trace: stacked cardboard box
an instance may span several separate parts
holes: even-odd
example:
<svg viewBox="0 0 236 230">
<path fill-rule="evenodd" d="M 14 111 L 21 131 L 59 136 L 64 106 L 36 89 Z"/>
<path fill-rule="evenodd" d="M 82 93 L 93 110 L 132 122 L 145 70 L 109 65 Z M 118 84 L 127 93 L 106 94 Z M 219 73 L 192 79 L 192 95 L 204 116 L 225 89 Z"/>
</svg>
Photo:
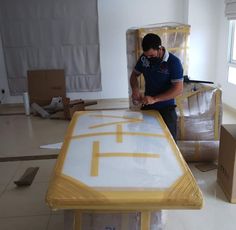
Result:
<svg viewBox="0 0 236 230">
<path fill-rule="evenodd" d="M 28 91 L 30 100 L 30 104 L 35 103 L 36 103 L 41 106 L 47 105 L 50 104 L 53 97 L 66 97 L 66 92 L 65 77 L 64 70 L 62 69 L 53 69 L 49 70 L 29 70 L 27 73 L 28 87 Z"/>
<path fill-rule="evenodd" d="M 40 114 L 43 118 L 62 119 L 66 119 L 70 120 L 72 117 L 75 111 L 81 111 L 85 110 L 85 106 L 92 105 L 97 103 L 96 101 L 86 102 L 80 99 L 72 100 L 66 97 L 66 91 L 65 74 L 63 69 L 46 69 L 42 70 L 30 70 L 27 72 L 28 78 L 28 89 L 31 108 L 35 111 L 36 114 Z"/>
<path fill-rule="evenodd" d="M 229 124 L 227 125 L 222 125 L 221 127 L 220 142 L 219 154 L 218 165 L 217 180 L 224 192 L 229 201 L 233 203 L 236 203 L 236 166 L 235 168 L 236 160 L 236 124 Z"/>
</svg>

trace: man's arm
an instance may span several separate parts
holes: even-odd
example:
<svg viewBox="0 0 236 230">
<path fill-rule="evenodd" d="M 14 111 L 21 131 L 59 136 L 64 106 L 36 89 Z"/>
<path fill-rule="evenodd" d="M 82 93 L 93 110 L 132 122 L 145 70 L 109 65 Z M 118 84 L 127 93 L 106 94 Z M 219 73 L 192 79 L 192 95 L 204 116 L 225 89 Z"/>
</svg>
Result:
<svg viewBox="0 0 236 230">
<path fill-rule="evenodd" d="M 143 103 L 147 105 L 150 104 L 154 104 L 154 103 L 167 100 L 172 99 L 181 94 L 182 94 L 183 90 L 183 81 L 180 81 L 172 83 L 172 87 L 170 89 L 163 93 L 152 97 L 153 96 L 145 96 L 143 99 Z"/>
<path fill-rule="evenodd" d="M 140 93 L 139 91 L 138 76 L 141 74 L 136 73 L 138 72 L 132 71 L 130 78 L 130 83 L 132 91 L 132 98 L 133 102 L 138 101 L 136 102 L 141 102 L 142 98 Z"/>
</svg>

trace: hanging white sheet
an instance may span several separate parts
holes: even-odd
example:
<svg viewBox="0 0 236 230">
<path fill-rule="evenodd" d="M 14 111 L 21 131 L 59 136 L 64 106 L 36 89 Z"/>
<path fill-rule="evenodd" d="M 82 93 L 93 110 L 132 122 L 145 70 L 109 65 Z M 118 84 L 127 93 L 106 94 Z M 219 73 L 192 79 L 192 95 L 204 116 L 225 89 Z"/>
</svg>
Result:
<svg viewBox="0 0 236 230">
<path fill-rule="evenodd" d="M 98 18 L 97 5 L 97 0 L 56 0 L 42 0 L 38 1 L 34 0 L 0 0 L 0 29 L 2 40 L 8 79 L 11 95 L 19 95 L 27 90 L 27 71 L 37 69 L 65 69 L 67 92 L 97 91 L 101 91 L 101 76 L 99 54 Z"/>
</svg>

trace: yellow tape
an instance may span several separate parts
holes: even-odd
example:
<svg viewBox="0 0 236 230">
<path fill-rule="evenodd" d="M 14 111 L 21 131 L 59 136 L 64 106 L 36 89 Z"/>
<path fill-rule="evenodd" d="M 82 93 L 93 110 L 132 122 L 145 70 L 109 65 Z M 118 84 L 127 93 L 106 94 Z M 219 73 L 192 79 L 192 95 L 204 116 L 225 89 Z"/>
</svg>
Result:
<svg viewBox="0 0 236 230">
<path fill-rule="evenodd" d="M 136 120 L 124 121 L 116 122 L 112 122 L 101 124 L 95 125 L 88 127 L 91 129 L 102 127 L 113 125 L 123 124 L 132 123 L 138 122 L 142 122 L 144 120 L 138 119 Z"/>
<path fill-rule="evenodd" d="M 208 91 L 214 89 L 211 87 L 204 87 L 200 89 L 199 89 L 196 91 L 191 92 L 187 92 L 184 94 L 180 96 L 177 97 L 181 100 L 182 100 L 192 96 L 201 92 Z"/>
<path fill-rule="evenodd" d="M 68 151 L 68 150 L 70 143 L 70 139 L 73 134 L 73 131 L 75 127 L 75 124 L 78 118 L 81 113 L 79 111 L 78 113 L 74 113 L 74 116 L 73 116 L 71 121 L 68 127 L 64 140 L 58 159 L 58 160 L 55 167 L 55 172 L 56 174 L 60 172 L 63 166 L 65 160 L 66 154 Z"/>
<path fill-rule="evenodd" d="M 205 87 L 198 89 L 197 91 L 189 92 L 184 93 L 186 94 L 181 95 L 176 98 L 176 103 L 178 110 L 179 108 L 180 115 L 179 119 L 180 129 L 180 139 L 183 140 L 185 139 L 185 130 L 184 123 L 185 125 L 184 118 L 184 113 L 182 103 L 182 101 L 190 97 L 200 93 L 203 92 L 205 92 L 213 89 L 212 87 L 208 86 L 203 86 Z"/>
<path fill-rule="evenodd" d="M 94 141 L 93 144 L 92 160 L 91 165 L 91 173 L 90 175 L 94 177 L 94 176 L 98 176 L 99 159 L 99 143 L 98 141 Z"/>
<path fill-rule="evenodd" d="M 150 32 L 158 34 L 165 33 L 176 33 L 174 32 L 183 33 L 188 33 L 186 34 L 190 33 L 190 28 L 188 27 L 183 28 L 179 29 L 177 28 L 171 29 L 170 27 L 158 28 L 152 27 L 148 27 L 150 28 L 141 28 L 139 29 L 139 33 L 141 36 L 142 37 L 146 35 L 144 34 L 150 33 Z"/>
<path fill-rule="evenodd" d="M 74 230 L 82 230 L 81 223 L 81 218 L 82 220 L 81 215 L 82 215 L 81 212 L 77 211 L 76 211 L 74 215 L 75 215 L 75 226 Z"/>
<path fill-rule="evenodd" d="M 185 207 L 192 208 L 198 208 L 202 206 L 202 200 L 201 193 L 198 188 L 194 183 L 194 180 L 187 171 L 188 177 L 181 177 L 178 181 L 178 185 L 167 190 L 155 189 L 147 189 L 139 191 L 137 188 L 132 188 L 124 190 L 124 188 L 119 190 L 112 188 L 91 188 L 76 180 L 68 176 L 63 175 L 55 178 L 52 188 L 48 192 L 47 197 L 47 201 L 52 208 L 74 209 L 87 210 L 115 210 L 130 211 L 145 210 L 149 210 L 164 209 L 168 208 L 172 203 L 175 207 L 179 204 L 179 208 Z M 194 191 L 186 194 L 178 193 L 178 189 L 181 183 L 184 186 L 190 186 Z M 195 203 L 193 203 L 193 199 L 196 195 Z M 190 201 L 186 203 L 187 196 Z M 184 197 L 185 203 L 181 203 Z M 174 196 L 178 194 L 177 198 Z M 132 201 L 132 203 L 128 202 L 126 201 Z M 69 200 L 68 197 L 72 197 Z"/>
<path fill-rule="evenodd" d="M 187 54 L 187 50 L 190 48 L 186 45 L 188 45 L 187 42 L 188 44 L 188 39 L 186 34 L 184 34 L 184 39 L 185 37 L 184 42 L 185 40 L 184 45 L 184 71 L 185 73 L 183 74 L 186 74 L 188 68 L 187 63 L 188 59 L 186 58 L 188 58 Z"/>
<path fill-rule="evenodd" d="M 220 108 L 221 104 L 220 106 L 221 98 L 221 90 L 217 89 L 216 91 L 215 98 L 215 113 L 214 128 L 214 138 L 215 140 L 219 140 L 219 127 L 220 129 L 219 125 L 221 124 L 219 124 Z"/>
<path fill-rule="evenodd" d="M 91 115 L 89 116 L 94 117 L 109 118 L 115 118 L 124 119 L 136 121 L 143 121 L 143 119 L 135 118 L 128 117 L 126 116 L 122 116 L 108 115 Z"/>
<path fill-rule="evenodd" d="M 63 174 L 62 174 L 58 176 L 54 176 L 54 180 L 50 183 L 50 189 L 48 190 L 46 200 L 50 207 L 54 208 L 73 209 L 74 206 L 78 207 L 79 202 L 79 206 L 85 203 L 88 204 L 88 200 L 91 205 L 98 202 L 101 204 L 106 203 L 107 203 L 107 199 L 105 194 L 103 194 L 95 189 L 90 187 L 79 181 L 69 176 L 67 176 Z M 67 197 L 71 197 L 73 199 L 67 199 Z"/>
<path fill-rule="evenodd" d="M 186 198 L 182 200 L 182 204 L 183 206 L 187 205 L 187 202 L 185 202 L 189 199 L 191 199 L 193 203 L 195 203 L 196 206 L 202 207 L 203 201 L 201 192 L 197 186 L 194 186 L 194 180 L 193 176 L 190 171 L 190 173 L 186 173 L 179 179 L 174 183 L 174 187 L 167 193 L 165 194 L 165 198 L 168 200 L 177 200 L 182 198 L 180 197 L 184 197 Z"/>
<path fill-rule="evenodd" d="M 206 87 L 206 86 L 196 91 L 190 92 L 180 96 L 176 99 L 176 102 L 180 112 L 181 117 L 180 116 L 181 133 L 181 139 L 184 139 L 185 136 L 183 132 L 184 130 L 184 123 L 183 119 L 181 119 L 182 116 L 184 116 L 183 113 L 181 102 L 181 100 L 183 100 L 190 97 L 200 93 L 203 92 L 210 91 L 208 90 L 213 90 L 213 87 Z M 219 121 L 220 105 L 221 91 L 218 89 L 217 88 L 215 95 L 215 109 L 216 109 L 214 118 L 214 139 L 217 140 L 219 139 Z"/>
<path fill-rule="evenodd" d="M 141 214 L 141 230 L 148 230 L 150 229 L 150 225 L 151 213 L 148 211 L 142 211 Z"/>
<path fill-rule="evenodd" d="M 70 123 L 66 133 L 62 147 L 60 151 L 60 152 L 55 168 L 55 174 L 60 174 L 61 171 L 64 163 L 65 162 L 66 154 L 67 154 L 71 139 L 72 136 L 74 131 L 75 125 L 80 116 L 85 114 L 88 112 L 82 111 L 78 112 L 75 112 Z"/>
<path fill-rule="evenodd" d="M 181 101 L 179 97 L 176 98 L 176 103 L 177 107 L 179 110 L 180 115 L 179 118 L 180 130 L 179 128 L 180 134 L 180 139 L 183 140 L 184 140 L 185 136 L 184 120 L 184 116 L 183 107 L 181 103 Z"/>
<path fill-rule="evenodd" d="M 118 143 L 122 143 L 123 139 L 122 136 L 123 138 L 122 133 L 122 125 L 120 124 L 118 125 L 117 126 L 117 136 L 116 140 Z"/>
<path fill-rule="evenodd" d="M 77 135 L 70 138 L 73 139 L 77 139 L 89 137 L 96 136 L 100 136 L 113 135 L 117 136 L 117 132 L 101 132 L 97 133 L 92 133 Z M 137 136 L 143 136 L 160 137 L 165 138 L 165 135 L 161 134 L 148 133 L 144 133 L 140 132 L 141 133 L 131 132 L 123 132 L 122 135 Z"/>
<path fill-rule="evenodd" d="M 72 140 L 68 139 L 65 139 L 64 141 L 61 149 L 60 152 L 55 168 L 55 173 L 58 174 L 60 173 L 63 167 L 63 165 L 65 161 L 66 155 L 68 151 L 69 145 L 70 147 L 70 141 Z"/>
<path fill-rule="evenodd" d="M 171 134 L 162 117 L 159 112 L 157 112 L 155 111 L 156 114 L 153 115 L 155 115 L 157 120 L 159 121 L 161 126 L 170 145 L 172 150 L 174 153 L 175 157 L 181 168 L 183 172 L 189 171 L 188 168 L 188 167 L 185 161 L 176 144 Z M 181 165 L 181 160 L 184 163 L 182 164 Z"/>
<path fill-rule="evenodd" d="M 61 165 L 61 167 L 57 167 L 55 170 L 53 181 L 50 182 L 50 186 L 47 195 L 47 201 L 52 208 L 74 209 L 87 210 L 114 210 L 115 207 L 118 210 L 128 210 L 133 211 L 142 209 L 143 210 L 156 210 L 156 208 L 167 208 L 171 205 L 178 207 L 199 208 L 202 204 L 202 200 L 201 193 L 194 182 L 194 179 L 176 145 L 159 113 L 152 111 L 146 113 L 150 114 L 158 120 L 163 128 L 163 130 L 167 136 L 169 142 L 172 142 L 171 148 L 175 148 L 173 152 L 180 164 L 180 166 L 183 170 L 183 174 L 188 174 L 188 179 L 182 176 L 178 181 L 178 189 L 181 183 L 184 186 L 181 191 L 186 191 L 183 197 L 181 192 L 177 194 L 180 199 L 176 199 L 174 196 L 170 198 L 166 193 L 173 191 L 172 194 L 176 193 L 175 189 L 172 185 L 169 190 L 164 189 L 148 188 L 140 190 L 136 188 L 111 188 L 113 187 L 92 188 L 71 177 L 62 174 L 62 167 L 63 163 L 61 160 L 65 161 L 65 156 L 67 153 L 67 146 L 69 145 L 70 139 L 66 138 L 56 165 Z M 97 142 L 94 147 L 94 153 L 99 153 L 99 142 Z M 189 202 L 183 204 L 180 202 L 184 199 L 189 199 Z M 72 135 L 72 127 L 67 132 Z M 191 189 L 197 192 L 192 194 Z M 195 201 L 193 201 L 192 197 L 196 197 Z M 132 201 L 131 203 L 126 201 Z"/>
<path fill-rule="evenodd" d="M 102 153 L 100 153 L 100 146 L 98 141 L 94 141 L 93 144 L 92 158 L 91 162 L 91 166 L 90 175 L 94 177 L 97 176 L 98 176 L 99 170 L 99 158 L 102 157 L 132 157 L 149 158 L 159 158 L 160 156 L 160 154 L 156 154 L 140 153 L 132 153 L 126 152 L 128 153 L 122 152 Z"/>
<path fill-rule="evenodd" d="M 140 46 L 141 44 L 139 39 L 140 37 L 139 32 L 137 29 L 136 34 L 135 48 L 136 54 L 136 59 L 137 61 L 140 55 L 140 51 L 141 47 Z"/>
</svg>

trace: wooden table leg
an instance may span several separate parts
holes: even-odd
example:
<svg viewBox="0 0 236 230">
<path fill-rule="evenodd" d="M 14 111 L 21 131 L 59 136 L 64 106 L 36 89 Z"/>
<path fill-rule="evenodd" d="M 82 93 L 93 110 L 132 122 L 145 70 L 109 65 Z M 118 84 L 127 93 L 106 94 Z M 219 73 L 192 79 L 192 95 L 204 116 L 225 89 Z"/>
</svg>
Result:
<svg viewBox="0 0 236 230">
<path fill-rule="evenodd" d="M 141 211 L 141 230 L 149 230 L 150 228 L 150 224 L 151 212 L 149 211 Z"/>
<path fill-rule="evenodd" d="M 74 230 L 81 230 L 81 212 L 76 210 L 75 213 L 75 226 Z"/>
<path fill-rule="evenodd" d="M 74 215 L 74 211 L 72 210 L 64 210 L 64 230 L 74 230 L 74 219 L 75 219 Z"/>
</svg>

